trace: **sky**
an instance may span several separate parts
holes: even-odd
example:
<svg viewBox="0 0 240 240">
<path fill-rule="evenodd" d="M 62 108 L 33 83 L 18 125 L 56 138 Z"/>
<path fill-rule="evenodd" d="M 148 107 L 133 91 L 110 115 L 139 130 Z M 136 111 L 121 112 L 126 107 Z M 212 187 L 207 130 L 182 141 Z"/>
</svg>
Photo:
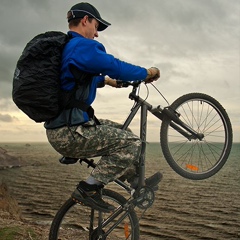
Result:
<svg viewBox="0 0 240 240">
<path fill-rule="evenodd" d="M 161 72 L 161 78 L 154 84 L 167 99 L 170 103 L 182 95 L 191 92 L 202 92 L 210 95 L 218 100 L 226 110 L 232 123 L 234 137 L 234 141 L 240 142 L 240 0 L 234 0 L 116 0 L 89 0 L 98 10 L 103 18 L 112 24 L 105 31 L 99 32 L 99 36 L 96 40 L 102 43 L 105 47 L 107 52 L 124 61 L 147 68 L 154 66 L 159 68 Z M 68 28 L 66 14 L 70 7 L 79 2 L 70 0 L 66 1 L 60 0 L 1 0 L 0 17 L 0 128 L 0 142 L 43 142 L 47 141 L 45 130 L 42 123 L 36 123 L 30 119 L 16 107 L 11 98 L 13 73 L 18 59 L 27 42 L 40 33 L 53 30 L 67 32 Z M 93 107 L 98 118 L 104 118 L 123 123 L 132 107 L 133 102 L 127 98 L 131 88 L 117 89 L 107 86 L 98 91 Z M 147 141 L 159 141 L 159 135 L 161 122 L 149 114 L 148 119 Z M 166 106 L 167 104 L 153 88 L 149 85 L 149 102 L 154 105 Z M 139 115 L 130 127 L 138 135 Z M 143 86 L 140 93 L 142 97 L 146 97 L 147 93 Z"/>
</svg>

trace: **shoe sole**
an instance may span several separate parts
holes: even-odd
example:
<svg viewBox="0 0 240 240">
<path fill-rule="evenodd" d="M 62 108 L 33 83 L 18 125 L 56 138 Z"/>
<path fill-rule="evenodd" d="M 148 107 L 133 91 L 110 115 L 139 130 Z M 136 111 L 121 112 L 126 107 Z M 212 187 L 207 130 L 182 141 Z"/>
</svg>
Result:
<svg viewBox="0 0 240 240">
<path fill-rule="evenodd" d="M 80 197 L 75 195 L 73 192 L 72 196 L 71 196 L 73 201 L 79 204 L 84 205 L 86 206 L 102 212 L 108 213 L 114 211 L 114 209 L 109 209 L 103 208 L 96 204 L 91 197 L 83 198 L 80 199 Z"/>
</svg>

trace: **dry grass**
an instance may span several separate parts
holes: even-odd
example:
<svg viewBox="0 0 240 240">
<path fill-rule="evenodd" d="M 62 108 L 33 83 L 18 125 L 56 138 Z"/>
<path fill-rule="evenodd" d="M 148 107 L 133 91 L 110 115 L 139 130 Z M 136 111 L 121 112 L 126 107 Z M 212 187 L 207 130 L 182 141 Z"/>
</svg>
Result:
<svg viewBox="0 0 240 240">
<path fill-rule="evenodd" d="M 34 224 L 28 223 L 23 221 L 21 217 L 21 211 L 16 200 L 12 197 L 10 195 L 6 184 L 0 184 L 0 240 L 47 240 L 48 238 L 49 226 L 39 226 Z"/>
<path fill-rule="evenodd" d="M 0 211 L 0 240 L 47 240 L 48 238 L 48 228 L 46 227 L 39 226 L 25 223 L 25 222 L 13 220 L 11 219 L 6 219 L 2 218 L 2 214 Z"/>
</svg>

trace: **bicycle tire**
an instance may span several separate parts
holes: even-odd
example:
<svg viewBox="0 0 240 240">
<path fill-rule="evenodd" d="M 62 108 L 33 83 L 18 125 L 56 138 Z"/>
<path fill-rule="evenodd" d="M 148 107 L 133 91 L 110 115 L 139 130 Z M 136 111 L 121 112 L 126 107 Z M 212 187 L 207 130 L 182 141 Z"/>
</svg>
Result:
<svg viewBox="0 0 240 240">
<path fill-rule="evenodd" d="M 95 230 L 90 231 L 90 222 L 91 208 L 86 206 L 81 205 L 76 203 L 70 198 L 64 203 L 55 216 L 52 222 L 49 235 L 49 240 L 98 240 L 97 230 L 95 225 Z M 100 238 L 103 240 L 113 239 L 119 240 L 124 239 L 135 240 L 139 240 L 139 222 L 135 212 L 132 208 L 128 213 L 127 217 L 110 233 L 110 235 L 105 238 Z M 104 189 L 102 194 L 105 201 L 111 201 L 111 204 L 115 204 L 116 207 L 124 204 L 128 201 L 120 194 L 108 189 Z M 105 219 L 113 213 L 107 214 L 103 212 L 103 219 Z M 94 218 L 94 223 L 98 223 L 97 213 Z M 107 231 L 109 229 L 104 228 L 103 231 Z"/>
<path fill-rule="evenodd" d="M 200 93 L 190 93 L 180 97 L 173 102 L 170 107 L 180 115 L 179 118 L 186 124 L 196 131 L 204 134 L 204 138 L 201 140 L 189 140 L 170 126 L 171 120 L 165 115 L 163 119 L 160 134 L 160 141 L 163 154 L 170 167 L 177 173 L 183 177 L 194 180 L 200 180 L 208 178 L 216 174 L 225 164 L 229 156 L 232 145 L 232 129 L 230 120 L 227 113 L 220 103 L 215 99 L 208 95 Z"/>
</svg>

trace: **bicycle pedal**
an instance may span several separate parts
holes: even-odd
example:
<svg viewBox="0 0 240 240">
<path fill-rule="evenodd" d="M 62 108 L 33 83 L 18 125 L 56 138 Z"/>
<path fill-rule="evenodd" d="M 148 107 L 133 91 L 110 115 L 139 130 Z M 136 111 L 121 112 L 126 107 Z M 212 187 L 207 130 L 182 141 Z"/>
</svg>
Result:
<svg viewBox="0 0 240 240">
<path fill-rule="evenodd" d="M 84 204 L 82 202 L 75 198 L 72 198 L 73 201 L 80 204 Z"/>
<path fill-rule="evenodd" d="M 77 203 L 78 203 L 78 200 L 74 198 L 72 198 L 73 201 Z"/>
</svg>

